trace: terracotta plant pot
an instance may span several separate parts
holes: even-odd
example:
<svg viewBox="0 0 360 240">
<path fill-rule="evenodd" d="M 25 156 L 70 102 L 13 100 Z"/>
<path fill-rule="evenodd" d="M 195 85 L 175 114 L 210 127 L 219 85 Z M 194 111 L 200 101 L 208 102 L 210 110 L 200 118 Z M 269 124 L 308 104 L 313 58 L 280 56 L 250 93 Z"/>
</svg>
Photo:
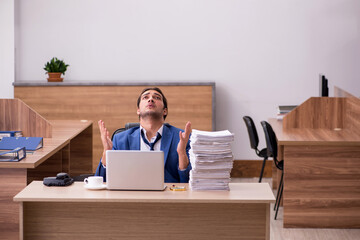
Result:
<svg viewBox="0 0 360 240">
<path fill-rule="evenodd" d="M 63 73 L 58 72 L 60 73 L 56 72 L 48 72 L 48 74 L 49 78 L 47 78 L 48 82 L 62 82 L 63 80 L 63 78 L 61 78 L 61 74 Z"/>
</svg>

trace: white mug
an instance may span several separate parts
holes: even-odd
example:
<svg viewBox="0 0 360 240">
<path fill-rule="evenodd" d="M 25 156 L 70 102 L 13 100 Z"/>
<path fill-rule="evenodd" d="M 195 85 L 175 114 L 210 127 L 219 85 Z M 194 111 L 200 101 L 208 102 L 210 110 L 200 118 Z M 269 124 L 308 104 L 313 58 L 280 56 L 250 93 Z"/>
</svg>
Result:
<svg viewBox="0 0 360 240">
<path fill-rule="evenodd" d="M 101 176 L 91 176 L 89 177 L 84 179 L 84 183 L 88 186 L 91 187 L 101 187 L 103 184 L 103 177 Z"/>
</svg>

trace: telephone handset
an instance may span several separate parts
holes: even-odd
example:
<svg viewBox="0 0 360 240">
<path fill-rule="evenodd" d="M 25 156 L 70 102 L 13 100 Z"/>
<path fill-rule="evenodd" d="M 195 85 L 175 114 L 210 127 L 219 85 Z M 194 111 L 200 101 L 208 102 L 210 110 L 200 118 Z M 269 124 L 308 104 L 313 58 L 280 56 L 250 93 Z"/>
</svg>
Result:
<svg viewBox="0 0 360 240">
<path fill-rule="evenodd" d="M 70 178 L 70 176 L 66 173 L 58 173 L 56 177 L 56 179 L 61 179 Z"/>
<path fill-rule="evenodd" d="M 66 173 L 58 173 L 56 177 L 47 177 L 43 179 L 43 184 L 47 186 L 66 186 L 70 185 L 75 181 Z"/>
</svg>

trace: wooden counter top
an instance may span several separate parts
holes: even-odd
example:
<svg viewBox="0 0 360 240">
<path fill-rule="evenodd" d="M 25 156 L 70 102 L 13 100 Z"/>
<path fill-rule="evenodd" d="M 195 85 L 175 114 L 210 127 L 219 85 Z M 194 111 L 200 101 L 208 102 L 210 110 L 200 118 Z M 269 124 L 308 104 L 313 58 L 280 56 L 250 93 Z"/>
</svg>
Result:
<svg viewBox="0 0 360 240">
<path fill-rule="evenodd" d="M 13 82 L 13 86 L 29 87 L 32 86 L 155 86 L 153 85 L 160 86 L 195 86 L 210 85 L 215 86 L 215 82 L 155 82 L 144 82 L 122 81 L 105 81 L 107 82 L 100 81 L 102 82 L 96 81 L 69 81 L 67 80 L 63 82 L 48 82 L 45 80 L 43 81 L 19 81 Z"/>
<path fill-rule="evenodd" d="M 70 186 L 66 187 L 47 187 L 40 181 L 34 181 L 14 197 L 14 201 L 21 202 L 158 202 L 165 202 L 169 203 L 173 202 L 194 203 L 272 203 L 276 201 L 268 183 L 230 183 L 230 191 L 192 191 L 188 189 L 188 184 L 175 184 L 178 185 L 187 185 L 187 191 L 172 191 L 168 188 L 173 184 L 169 183 L 167 188 L 163 191 L 121 191 L 99 190 L 88 190 L 84 188 L 84 183 L 80 182 L 76 182 Z"/>
<path fill-rule="evenodd" d="M 52 138 L 43 138 L 43 147 L 32 153 L 27 154 L 26 158 L 18 162 L 0 162 L 0 168 L 35 168 L 45 161 L 50 156 L 57 152 L 70 142 L 71 138 L 72 139 L 85 129 L 92 125 L 92 121 L 84 120 L 52 120 L 48 121 L 52 124 Z"/>
<path fill-rule="evenodd" d="M 353 130 L 347 129 L 340 129 L 336 130 L 324 129 L 306 129 L 302 128 L 296 129 L 283 130 L 282 121 L 274 118 L 270 118 L 269 122 L 273 129 L 276 134 L 277 139 L 279 145 L 301 145 L 305 144 L 318 145 L 343 145 L 341 146 L 348 145 L 348 146 L 359 145 L 360 147 L 360 135 L 354 134 Z"/>
</svg>

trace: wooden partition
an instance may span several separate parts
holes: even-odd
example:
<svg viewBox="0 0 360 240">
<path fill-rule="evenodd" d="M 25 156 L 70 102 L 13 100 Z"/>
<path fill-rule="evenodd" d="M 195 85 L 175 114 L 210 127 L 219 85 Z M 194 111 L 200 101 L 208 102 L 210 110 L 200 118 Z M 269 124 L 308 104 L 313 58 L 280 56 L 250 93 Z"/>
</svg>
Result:
<svg viewBox="0 0 360 240">
<path fill-rule="evenodd" d="M 360 133 L 360 99 L 358 98 L 347 98 L 347 102 L 345 114 L 345 125 L 347 129 L 354 132 L 355 133 L 356 131 L 359 135 Z"/>
<path fill-rule="evenodd" d="M 350 93 L 336 86 L 334 86 L 334 97 L 340 97 L 353 98 L 357 98 L 357 97 Z"/>
<path fill-rule="evenodd" d="M 28 106 L 22 101 L 18 99 L 0 99 L 0 131 L 22 131 L 23 136 L 30 137 L 45 137 L 50 138 L 52 135 L 52 127 L 50 123 L 43 117 Z"/>
<path fill-rule="evenodd" d="M 101 119 L 105 121 L 106 126 L 111 134 L 117 129 L 123 127 L 128 122 L 139 122 L 136 112 L 137 108 L 136 104 L 137 99 L 142 90 L 147 87 L 157 86 L 162 90 L 168 101 L 168 114 L 166 122 L 183 129 L 187 121 L 191 121 L 193 129 L 206 130 L 215 130 L 215 123 L 214 119 L 215 113 L 215 83 L 160 83 L 152 85 L 146 84 L 89 83 L 75 83 L 67 82 L 54 84 L 44 83 L 27 83 L 15 82 L 15 97 L 20 98 L 39 113 L 47 119 L 75 119 L 79 120 L 84 119 L 92 120 L 95 124 L 93 126 L 93 171 L 95 171 L 101 157 L 103 149 L 97 122 Z"/>
<path fill-rule="evenodd" d="M 283 120 L 283 130 L 300 129 L 317 129 L 340 130 L 350 130 L 358 132 L 360 124 L 360 99 L 352 96 L 353 95 L 346 95 L 350 97 L 314 97 L 310 98 L 285 116 Z"/>
<path fill-rule="evenodd" d="M 310 98 L 284 117 L 283 122 L 274 120 L 270 121 L 277 136 L 279 149 L 279 156 L 284 159 L 284 191 L 283 196 L 284 216 L 284 227 L 346 228 L 360 228 L 360 176 L 360 99 L 347 95 L 341 95 L 346 97 L 332 97 Z"/>
<path fill-rule="evenodd" d="M 346 102 L 345 115 L 344 113 L 345 120 L 344 124 L 346 129 L 356 132 L 360 132 L 359 125 L 360 127 L 360 99 L 352 94 L 336 86 L 334 88 L 334 96 L 337 97 L 342 97 L 346 98 Z"/>
<path fill-rule="evenodd" d="M 307 100 L 299 106 L 286 115 L 283 120 L 283 129 L 293 129 L 295 128 L 302 129 L 306 128 L 311 129 L 327 129 L 344 128 L 344 121 L 345 113 L 346 99 L 344 98 L 313 97 Z"/>
</svg>

